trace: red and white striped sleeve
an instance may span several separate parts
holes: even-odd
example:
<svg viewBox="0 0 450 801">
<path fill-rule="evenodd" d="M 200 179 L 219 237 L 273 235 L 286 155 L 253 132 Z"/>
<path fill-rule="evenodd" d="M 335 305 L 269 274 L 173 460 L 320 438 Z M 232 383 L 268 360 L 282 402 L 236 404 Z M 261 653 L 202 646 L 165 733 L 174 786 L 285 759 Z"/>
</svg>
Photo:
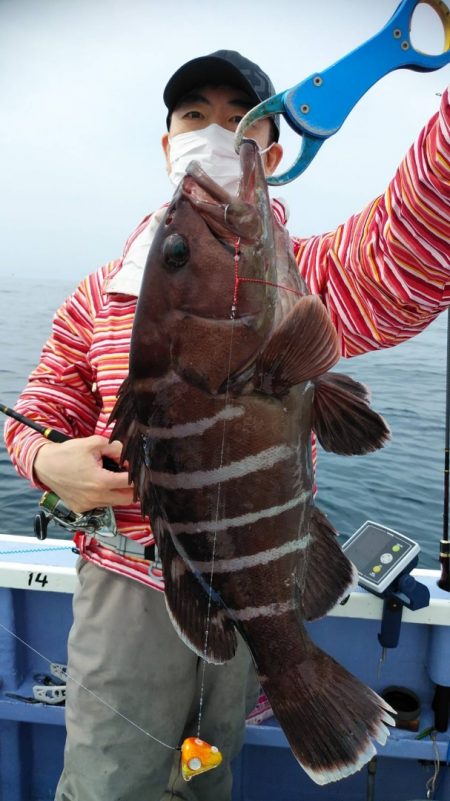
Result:
<svg viewBox="0 0 450 801">
<path fill-rule="evenodd" d="M 31 374 L 27 384 L 15 405 L 16 410 L 48 427 L 55 428 L 70 436 L 79 437 L 93 435 L 99 412 L 98 404 L 99 400 L 93 390 L 93 380 L 87 355 L 90 347 L 95 310 L 101 304 L 101 287 L 110 265 L 82 282 L 76 290 L 64 303 L 56 313 L 50 338 L 44 346 L 39 364 Z M 46 442 L 43 436 L 11 418 L 5 426 L 5 443 L 17 472 L 36 485 L 33 475 L 33 464 L 37 452 Z"/>
<path fill-rule="evenodd" d="M 395 345 L 419 333 L 441 311 L 450 304 L 450 105 L 448 88 L 442 98 L 440 110 L 425 127 L 401 164 L 385 193 L 333 232 L 303 240 L 294 238 L 294 250 L 299 268 L 312 292 L 321 294 L 340 336 L 342 355 L 349 357 L 368 351 Z"/>
</svg>

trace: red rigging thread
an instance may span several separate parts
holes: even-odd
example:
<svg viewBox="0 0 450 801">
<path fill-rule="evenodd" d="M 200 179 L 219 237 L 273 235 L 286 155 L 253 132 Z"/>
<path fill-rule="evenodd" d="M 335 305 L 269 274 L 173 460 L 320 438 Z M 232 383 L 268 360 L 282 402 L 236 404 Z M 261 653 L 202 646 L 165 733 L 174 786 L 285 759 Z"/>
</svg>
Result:
<svg viewBox="0 0 450 801">
<path fill-rule="evenodd" d="M 256 278 L 243 278 L 239 276 L 240 244 L 240 238 L 236 238 L 234 244 L 235 249 L 234 258 L 234 287 L 232 305 L 232 318 L 234 319 L 237 308 L 239 285 L 242 283 L 251 283 L 262 284 L 278 288 L 295 294 L 299 297 L 304 297 L 304 293 L 300 291 L 284 285 Z"/>
</svg>

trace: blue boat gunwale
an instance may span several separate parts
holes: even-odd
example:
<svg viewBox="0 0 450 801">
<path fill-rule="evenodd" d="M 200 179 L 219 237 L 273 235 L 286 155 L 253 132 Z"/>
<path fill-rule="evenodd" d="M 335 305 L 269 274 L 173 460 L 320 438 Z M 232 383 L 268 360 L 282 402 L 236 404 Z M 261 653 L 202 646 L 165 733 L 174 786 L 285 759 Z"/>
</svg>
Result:
<svg viewBox="0 0 450 801">
<path fill-rule="evenodd" d="M 0 586 L 18 589 L 29 589 L 35 591 L 60 592 L 73 593 L 77 582 L 75 566 L 77 558 L 73 552 L 71 542 L 66 539 L 48 538 L 45 545 L 40 545 L 27 535 L 9 535 L 0 533 Z M 450 595 L 436 585 L 440 574 L 437 570 L 417 568 L 412 571 L 413 576 L 427 585 L 430 590 L 430 606 L 416 611 L 405 608 L 403 612 L 403 623 L 450 626 Z M 381 620 L 383 600 L 358 586 L 349 596 L 345 602 L 337 605 L 328 613 L 327 617 L 342 617 Z M 45 587 L 39 582 L 28 584 L 30 573 L 42 571 L 44 567 L 49 580 Z M 8 549 L 10 554 L 4 553 Z"/>
</svg>

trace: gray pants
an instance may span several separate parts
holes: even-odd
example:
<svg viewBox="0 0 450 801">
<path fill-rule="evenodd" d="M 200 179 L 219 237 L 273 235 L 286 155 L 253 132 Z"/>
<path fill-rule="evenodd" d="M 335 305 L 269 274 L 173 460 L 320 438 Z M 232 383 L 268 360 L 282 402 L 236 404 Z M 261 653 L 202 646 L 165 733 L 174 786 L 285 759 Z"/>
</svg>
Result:
<svg viewBox="0 0 450 801">
<path fill-rule="evenodd" d="M 162 593 L 80 560 L 79 585 L 74 596 L 74 623 L 69 636 L 68 672 L 75 681 L 68 681 L 66 708 L 67 737 L 63 770 L 54 801 L 169 801 L 174 798 L 189 801 L 230 801 L 232 780 L 230 762 L 242 745 L 245 715 L 255 703 L 258 686 L 247 648 L 241 640 L 235 658 L 223 666 L 206 665 L 204 680 L 204 698 L 200 737 L 221 750 L 225 761 L 218 768 L 193 778 L 188 784 L 181 777 L 179 751 L 173 751 L 152 739 L 150 734 L 171 746 L 179 746 L 185 737 L 197 735 L 200 688 L 204 663 L 179 639 L 170 622 Z"/>
</svg>

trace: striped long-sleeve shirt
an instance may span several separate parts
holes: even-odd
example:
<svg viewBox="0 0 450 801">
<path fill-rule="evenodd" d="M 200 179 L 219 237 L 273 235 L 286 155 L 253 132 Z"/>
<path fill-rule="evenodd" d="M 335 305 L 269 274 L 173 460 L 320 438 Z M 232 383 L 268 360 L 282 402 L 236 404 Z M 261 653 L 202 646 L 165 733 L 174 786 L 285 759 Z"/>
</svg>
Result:
<svg viewBox="0 0 450 801">
<path fill-rule="evenodd" d="M 450 107 L 448 90 L 443 96 L 440 110 L 425 127 L 397 171 L 386 192 L 336 230 L 321 236 L 292 240 L 299 269 L 313 293 L 319 294 L 326 305 L 339 335 L 342 354 L 347 357 L 396 344 L 422 331 L 450 302 Z M 136 297 L 110 292 L 108 283 L 122 269 L 123 257 L 85 279 L 57 312 L 51 336 L 44 347 L 39 365 L 33 372 L 16 405 L 17 410 L 73 437 L 84 437 L 92 434 L 109 435 L 108 421 L 119 388 L 127 374 L 131 331 L 136 305 Z M 146 561 L 118 555 L 88 536 L 77 534 L 76 542 L 84 557 L 104 567 L 162 590 L 163 583 Z M 13 420 L 6 425 L 5 440 L 16 469 L 34 484 L 33 463 L 38 450 L 47 441 L 40 435 Z M 153 543 L 149 522 L 142 519 L 138 503 L 115 509 L 119 531 L 145 546 Z M 124 257 L 148 222 L 147 216 L 125 245 Z"/>
</svg>

